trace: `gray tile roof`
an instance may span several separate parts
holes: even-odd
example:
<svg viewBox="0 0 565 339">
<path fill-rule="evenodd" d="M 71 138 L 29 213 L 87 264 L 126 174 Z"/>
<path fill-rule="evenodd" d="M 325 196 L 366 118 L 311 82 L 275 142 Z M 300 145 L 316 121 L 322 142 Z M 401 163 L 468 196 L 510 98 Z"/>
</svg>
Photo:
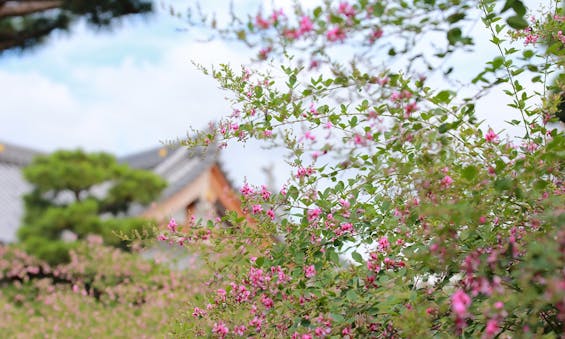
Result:
<svg viewBox="0 0 565 339">
<path fill-rule="evenodd" d="M 0 141 L 0 163 L 7 163 L 22 167 L 27 166 L 31 162 L 33 158 L 37 155 L 44 154 L 42 152 L 25 147 L 19 146 L 4 142 Z"/>
<path fill-rule="evenodd" d="M 128 164 L 133 167 L 151 170 L 162 177 L 167 181 L 168 185 L 160 197 L 158 201 L 162 201 L 167 199 L 195 180 L 212 166 L 219 161 L 218 152 L 214 146 L 207 149 L 197 148 L 193 150 L 189 150 L 184 147 L 160 147 L 126 156 L 118 160 Z"/>
<path fill-rule="evenodd" d="M 160 146 L 147 150 L 146 150 L 122 157 L 117 160 L 123 163 L 126 163 L 130 166 L 135 168 L 148 170 L 152 170 L 158 165 L 165 160 L 171 155 L 171 149 L 166 146 Z"/>
</svg>

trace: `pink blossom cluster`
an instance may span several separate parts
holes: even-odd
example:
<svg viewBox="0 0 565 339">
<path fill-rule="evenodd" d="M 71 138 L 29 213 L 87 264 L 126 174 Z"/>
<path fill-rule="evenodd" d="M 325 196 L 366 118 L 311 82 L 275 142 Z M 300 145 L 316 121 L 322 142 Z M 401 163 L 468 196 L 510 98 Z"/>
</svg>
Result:
<svg viewBox="0 0 565 339">
<path fill-rule="evenodd" d="M 314 265 L 309 265 L 304 268 L 304 274 L 306 278 L 311 278 L 315 276 L 316 274 L 316 270 Z"/>
<path fill-rule="evenodd" d="M 531 27 L 529 27 L 524 30 L 524 38 L 525 36 L 524 45 L 526 45 L 530 44 L 534 45 L 536 44 L 539 38 L 539 36 L 538 34 L 534 34 Z"/>
<path fill-rule="evenodd" d="M 486 135 L 485 136 L 485 140 L 490 143 L 494 143 L 498 142 L 498 136 L 490 127 Z"/>
<path fill-rule="evenodd" d="M 458 289 L 451 297 L 451 307 L 452 311 L 455 315 L 456 319 L 456 325 L 459 330 L 465 329 L 466 325 L 466 318 L 469 316 L 468 309 L 471 304 L 471 299 L 462 289 Z"/>
<path fill-rule="evenodd" d="M 315 169 L 309 166 L 310 167 L 301 167 L 297 170 L 296 177 L 297 178 L 302 178 L 310 176 L 315 173 Z"/>
</svg>

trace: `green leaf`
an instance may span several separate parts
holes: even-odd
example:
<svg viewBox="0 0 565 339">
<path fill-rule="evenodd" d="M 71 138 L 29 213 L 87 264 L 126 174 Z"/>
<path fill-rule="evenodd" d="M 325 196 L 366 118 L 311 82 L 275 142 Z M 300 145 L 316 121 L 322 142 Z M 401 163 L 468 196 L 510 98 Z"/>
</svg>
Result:
<svg viewBox="0 0 565 339">
<path fill-rule="evenodd" d="M 318 18 L 321 14 L 322 12 L 322 8 L 319 6 L 314 9 L 313 14 L 314 18 Z"/>
<path fill-rule="evenodd" d="M 516 0 L 506 0 L 506 1 L 502 9 L 501 8 L 501 13 L 503 13 L 509 9 L 512 8 L 513 5 Z"/>
<path fill-rule="evenodd" d="M 494 58 L 492 62 L 493 69 L 495 69 L 495 70 L 499 68 L 503 65 L 504 59 L 504 58 L 499 56 L 499 57 Z"/>
<path fill-rule="evenodd" d="M 515 0 L 512 5 L 512 8 L 515 12 L 517 16 L 519 16 L 523 17 L 526 13 L 526 8 L 521 0 Z"/>
<path fill-rule="evenodd" d="M 474 166 L 473 165 L 469 165 L 462 170 L 462 175 L 466 180 L 471 181 L 476 177 L 478 173 L 478 169 Z"/>
<path fill-rule="evenodd" d="M 339 323 L 344 322 L 345 320 L 345 319 L 342 315 L 334 313 L 330 313 L 330 315 L 333 319 L 335 321 Z"/>
<path fill-rule="evenodd" d="M 516 15 L 509 17 L 507 20 L 508 25 L 513 28 L 517 30 L 519 30 L 524 29 L 528 27 L 528 22 L 521 16 Z"/>
<path fill-rule="evenodd" d="M 450 125 L 452 124 L 448 123 L 444 123 L 442 124 L 438 127 L 438 129 L 439 133 L 443 133 L 442 134 L 446 132 L 450 129 Z"/>
<path fill-rule="evenodd" d="M 462 33 L 461 29 L 456 27 L 451 29 L 447 32 L 447 38 L 450 45 L 454 45 L 459 41 L 460 41 L 462 37 Z"/>
<path fill-rule="evenodd" d="M 364 263 L 364 261 L 362 257 L 359 253 L 354 251 L 351 255 L 353 260 L 354 260 L 359 263 L 362 264 Z"/>
<path fill-rule="evenodd" d="M 452 24 L 457 22 L 465 18 L 465 13 L 455 13 L 447 17 L 447 21 Z"/>
<path fill-rule="evenodd" d="M 523 56 L 525 59 L 529 59 L 533 57 L 534 56 L 534 52 L 535 51 L 527 49 L 529 50 L 524 50 L 523 52 Z"/>
<path fill-rule="evenodd" d="M 346 298 L 350 301 L 357 301 L 359 298 L 358 294 L 354 290 L 350 289 L 346 294 Z"/>
</svg>

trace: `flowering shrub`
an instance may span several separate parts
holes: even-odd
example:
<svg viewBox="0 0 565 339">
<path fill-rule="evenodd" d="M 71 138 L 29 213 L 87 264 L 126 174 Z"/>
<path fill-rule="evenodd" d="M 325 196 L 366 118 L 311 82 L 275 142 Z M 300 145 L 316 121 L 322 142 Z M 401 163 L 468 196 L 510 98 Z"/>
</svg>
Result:
<svg viewBox="0 0 565 339">
<path fill-rule="evenodd" d="M 0 319 L 0 331 L 3 337 L 18 338 L 43 337 L 48 338 L 73 337 L 124 337 L 147 338 L 166 335 L 170 324 L 178 318 L 178 310 L 189 297 L 201 291 L 207 275 L 205 268 L 189 275 L 181 271 L 173 271 L 142 258 L 135 254 L 100 245 L 103 239 L 86 244 L 79 244 L 71 254 L 71 262 L 53 267 L 15 248 L 0 246 L 0 308 L 2 312 Z"/>
<path fill-rule="evenodd" d="M 252 220 L 229 215 L 225 218 L 234 227 L 223 227 L 210 223 L 182 232 L 168 232 L 161 237 L 190 244 L 208 236 L 221 247 L 232 244 L 248 259 L 240 265 L 241 256 L 218 272 L 207 299 L 193 306 L 192 315 L 173 331 L 180 335 L 210 335 L 217 337 L 257 336 L 302 338 L 327 337 L 401 337 L 414 338 L 454 336 L 475 337 L 558 337 L 565 331 L 565 230 L 563 165 L 564 134 L 555 126 L 559 96 L 551 95 L 550 79 L 562 66 L 562 42 L 559 33 L 551 30 L 562 21 L 562 9 L 555 3 L 530 22 L 524 18 L 528 13 L 522 1 L 454 1 L 449 0 L 396 2 L 360 0 L 328 3 L 310 10 L 297 6 L 292 14 L 277 10 L 234 22 L 232 28 L 217 30 L 222 37 L 236 37 L 259 49 L 258 60 L 269 60 L 267 71 L 235 70 L 225 64 L 210 72 L 231 95 L 235 112 L 186 142 L 190 145 L 214 143 L 227 148 L 229 140 L 245 141 L 254 139 L 285 148 L 293 173 L 280 192 L 265 192 L 266 188 L 245 183 L 241 197 Z M 462 33 L 467 22 L 480 19 L 497 53 L 471 81 L 458 80 L 448 58 L 463 50 L 478 56 L 472 37 Z M 515 116 L 508 117 L 510 124 L 523 128 L 521 138 L 505 137 L 500 126 L 487 128 L 477 121 L 475 105 L 484 94 L 495 91 L 509 96 Z"/>
</svg>

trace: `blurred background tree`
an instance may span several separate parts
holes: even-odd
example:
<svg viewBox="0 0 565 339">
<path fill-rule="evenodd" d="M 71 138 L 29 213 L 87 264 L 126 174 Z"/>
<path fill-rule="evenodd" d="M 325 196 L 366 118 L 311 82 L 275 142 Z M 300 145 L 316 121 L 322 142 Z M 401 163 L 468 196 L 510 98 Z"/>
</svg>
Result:
<svg viewBox="0 0 565 339">
<path fill-rule="evenodd" d="M 150 222 L 145 219 L 129 217 L 127 213 L 133 204 L 147 205 L 157 198 L 166 185 L 165 181 L 157 175 L 143 170 L 133 169 L 127 165 L 118 163 L 112 155 L 105 153 L 86 153 L 80 150 L 75 151 L 58 151 L 49 155 L 37 157 L 24 171 L 24 176 L 33 186 L 32 191 L 24 197 L 25 211 L 22 227 L 18 230 L 18 236 L 26 251 L 52 264 L 64 262 L 69 259 L 69 250 L 76 246 L 74 239 L 82 239 L 91 234 L 101 235 L 106 244 L 125 249 L 129 245 L 115 234 L 150 231 Z"/>
<path fill-rule="evenodd" d="M 147 0 L 99 0 L 95 1 L 85 0 L 0 0 L 0 51 L 23 49 L 35 46 L 44 41 L 47 36 L 56 30 L 69 30 L 72 22 L 80 18 L 84 18 L 86 22 L 95 28 L 107 27 L 120 18 L 126 15 L 148 13 L 153 9 L 152 2 Z"/>
</svg>

